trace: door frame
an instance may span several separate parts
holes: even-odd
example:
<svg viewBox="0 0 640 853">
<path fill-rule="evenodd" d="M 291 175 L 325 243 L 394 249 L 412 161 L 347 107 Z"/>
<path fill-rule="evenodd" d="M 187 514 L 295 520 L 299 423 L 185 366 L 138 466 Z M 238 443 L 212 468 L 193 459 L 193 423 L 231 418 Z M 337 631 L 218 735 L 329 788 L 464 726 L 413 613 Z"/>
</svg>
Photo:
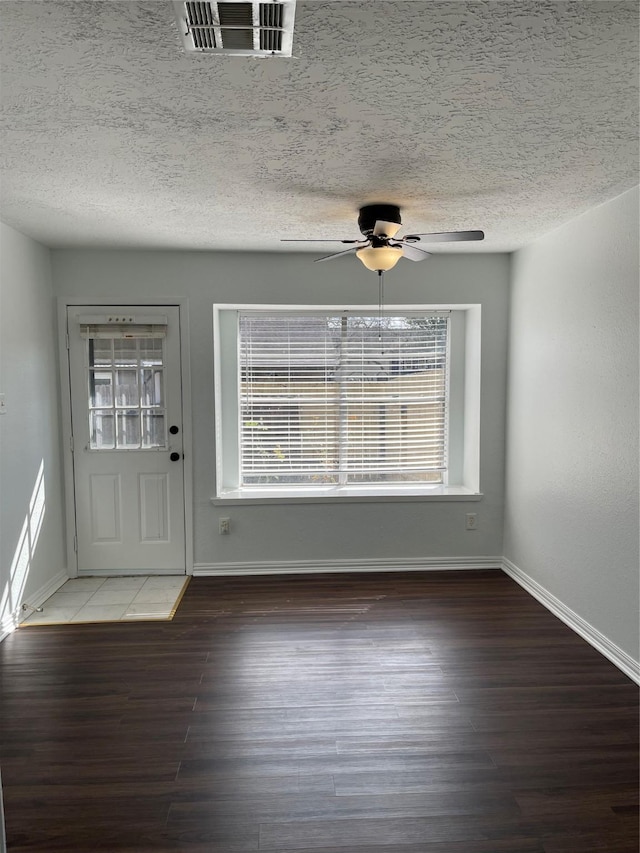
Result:
<svg viewBox="0 0 640 853">
<path fill-rule="evenodd" d="M 92 309 L 103 308 L 107 311 L 116 306 L 162 307 L 173 306 L 179 308 L 180 364 L 182 390 L 182 429 L 184 462 L 183 467 L 184 491 L 185 549 L 185 567 L 187 576 L 192 575 L 194 562 L 193 543 L 193 457 L 191 388 L 188 301 L 186 297 L 172 298 L 139 298 L 59 297 L 57 314 L 60 375 L 61 434 L 65 493 L 64 507 L 66 538 L 66 552 L 67 574 L 72 579 L 78 575 L 75 486 L 72 440 L 71 389 L 68 342 L 67 311 L 69 307 L 86 306 Z"/>
</svg>

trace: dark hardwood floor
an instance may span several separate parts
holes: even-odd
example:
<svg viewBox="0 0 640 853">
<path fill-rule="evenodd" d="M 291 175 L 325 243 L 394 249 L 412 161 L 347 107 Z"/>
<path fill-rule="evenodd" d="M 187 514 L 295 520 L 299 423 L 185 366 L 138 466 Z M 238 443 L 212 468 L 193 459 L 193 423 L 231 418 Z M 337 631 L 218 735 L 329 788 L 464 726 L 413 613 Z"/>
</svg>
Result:
<svg viewBox="0 0 640 853">
<path fill-rule="evenodd" d="M 188 853 L 579 853 L 638 853 L 638 687 L 502 573 L 490 571 L 193 579 L 172 622 L 22 628 L 2 643 L 1 754 L 9 851 L 184 851 Z"/>
</svg>

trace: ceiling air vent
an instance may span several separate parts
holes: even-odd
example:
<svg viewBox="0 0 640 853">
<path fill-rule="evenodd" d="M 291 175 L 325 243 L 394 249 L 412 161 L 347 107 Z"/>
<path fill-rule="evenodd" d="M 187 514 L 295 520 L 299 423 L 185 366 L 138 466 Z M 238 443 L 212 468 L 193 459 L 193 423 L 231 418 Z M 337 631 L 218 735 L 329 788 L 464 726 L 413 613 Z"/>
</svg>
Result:
<svg viewBox="0 0 640 853">
<path fill-rule="evenodd" d="M 225 2 L 175 2 L 174 6 L 185 50 L 192 53 L 220 53 L 247 56 L 291 56 L 292 50 L 295 0 L 281 0 L 277 2 L 244 2 L 240 0 L 225 0 Z"/>
</svg>

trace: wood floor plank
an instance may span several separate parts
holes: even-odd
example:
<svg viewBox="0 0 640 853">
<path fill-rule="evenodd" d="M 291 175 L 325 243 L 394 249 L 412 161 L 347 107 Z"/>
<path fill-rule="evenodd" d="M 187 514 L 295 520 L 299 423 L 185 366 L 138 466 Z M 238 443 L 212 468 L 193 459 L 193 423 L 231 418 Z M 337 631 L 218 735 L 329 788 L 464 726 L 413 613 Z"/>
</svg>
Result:
<svg viewBox="0 0 640 853">
<path fill-rule="evenodd" d="M 486 840 L 466 840 L 462 842 L 449 841 L 445 842 L 431 842 L 416 844 L 403 845 L 400 853 L 545 853 L 542 840 L 522 837 L 511 836 L 506 841 L 498 839 Z M 321 847 L 313 847 L 313 853 L 366 853 L 370 851 L 377 853 L 399 853 L 399 848 L 395 844 L 391 846 L 384 843 L 366 847 L 343 846 Z M 309 847 L 286 851 L 288 853 L 309 853 Z"/>
<path fill-rule="evenodd" d="M 0 647 L 0 741 L 8 841 L 10 853 L 120 853 L 576 853 L 638 853 L 638 689 L 618 670 L 500 571 L 469 572 L 197 578 L 192 580 L 172 622 L 50 626 L 15 632 Z"/>
<path fill-rule="evenodd" d="M 417 818 L 373 818 L 368 820 L 354 819 L 302 821 L 289 821 L 278 823 L 263 823 L 260 827 L 260 849 L 267 851 L 286 851 L 300 847 L 314 850 L 320 847 L 341 845 L 347 849 L 351 848 L 376 847 L 382 838 L 389 845 L 394 845 L 400 850 L 410 844 L 457 841 L 472 841 L 497 837 L 506 830 L 514 834 L 518 834 L 518 820 L 509 816 L 488 814 L 480 817 L 473 815 L 433 816 Z"/>
</svg>

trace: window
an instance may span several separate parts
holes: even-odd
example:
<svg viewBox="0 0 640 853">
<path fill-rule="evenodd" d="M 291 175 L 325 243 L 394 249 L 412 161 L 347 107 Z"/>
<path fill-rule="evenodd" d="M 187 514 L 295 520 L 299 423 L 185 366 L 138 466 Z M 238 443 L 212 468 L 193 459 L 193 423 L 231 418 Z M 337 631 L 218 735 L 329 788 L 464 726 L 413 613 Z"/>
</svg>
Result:
<svg viewBox="0 0 640 853">
<path fill-rule="evenodd" d="M 238 331 L 240 367 L 240 485 L 342 485 L 372 483 L 442 483 L 446 471 L 447 365 L 448 316 L 373 316 L 349 314 L 308 315 L 279 312 L 274 314 L 240 313 Z"/>
<path fill-rule="evenodd" d="M 416 310 L 415 306 L 390 309 L 380 318 L 378 311 L 359 307 L 349 309 L 239 306 L 215 306 L 217 495 L 219 499 L 275 498 L 285 496 L 418 495 L 444 493 L 454 484 L 461 495 L 478 492 L 474 482 L 468 488 L 463 479 L 473 455 L 472 418 L 465 418 L 466 311 L 444 308 Z"/>
</svg>

